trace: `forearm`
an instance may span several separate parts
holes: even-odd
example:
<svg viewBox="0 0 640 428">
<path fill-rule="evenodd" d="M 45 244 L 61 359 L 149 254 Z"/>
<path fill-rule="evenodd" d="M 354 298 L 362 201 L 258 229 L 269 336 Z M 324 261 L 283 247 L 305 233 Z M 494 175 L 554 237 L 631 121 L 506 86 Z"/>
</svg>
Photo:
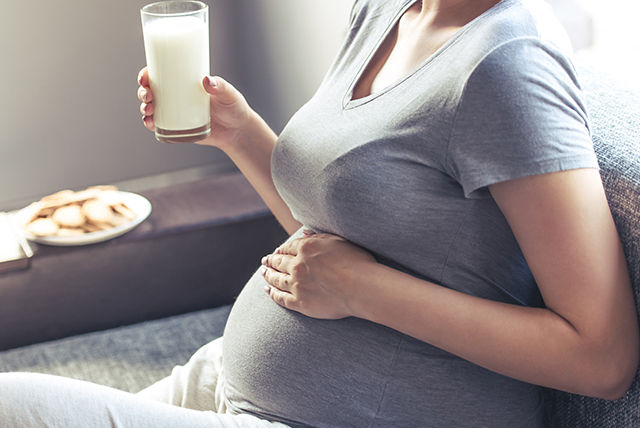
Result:
<svg viewBox="0 0 640 428">
<path fill-rule="evenodd" d="M 547 309 L 525 307 L 497 302 L 472 296 L 415 278 L 382 265 L 377 264 L 365 270 L 359 280 L 366 292 L 354 299 L 353 311 L 357 316 L 390 327 L 452 353 L 495 372 L 527 382 L 581 394 L 614 397 L 619 393 L 619 388 L 602 387 L 602 380 L 593 385 L 593 380 L 614 377 L 602 370 L 615 365 L 615 361 L 606 361 L 606 352 L 595 348 L 594 342 L 584 337 L 564 318 Z"/>
<path fill-rule="evenodd" d="M 286 231 L 291 234 L 301 227 L 300 223 L 294 219 L 288 207 L 278 193 L 274 185 L 271 174 L 271 155 L 277 139 L 276 135 L 258 114 L 254 112 L 250 123 L 244 131 L 244 135 L 239 140 L 237 144 L 223 149 L 255 189 Z"/>
</svg>

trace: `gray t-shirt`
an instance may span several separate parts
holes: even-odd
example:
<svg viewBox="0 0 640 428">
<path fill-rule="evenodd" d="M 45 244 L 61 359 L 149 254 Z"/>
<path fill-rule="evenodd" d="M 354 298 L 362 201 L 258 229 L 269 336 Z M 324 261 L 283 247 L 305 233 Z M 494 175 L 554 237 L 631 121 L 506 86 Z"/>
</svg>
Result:
<svg viewBox="0 0 640 428">
<path fill-rule="evenodd" d="M 504 0 L 468 24 L 409 75 L 381 91 L 358 100 L 351 99 L 355 84 L 384 38 L 414 0 L 360 0 L 355 3 L 345 43 L 313 98 L 295 114 L 278 139 L 272 158 L 272 174 L 276 187 L 298 221 L 315 230 L 339 235 L 369 250 L 379 261 L 423 279 L 475 296 L 520 305 L 543 306 L 539 290 L 506 220 L 488 191 L 489 184 L 529 175 L 572 169 L 598 167 L 575 72 L 565 52 L 564 35 L 542 0 Z M 538 426 L 541 412 L 540 389 L 486 370 L 446 352 L 385 327 L 355 318 L 333 321 L 315 320 L 277 306 L 263 292 L 263 279 L 255 274 L 238 297 L 225 331 L 224 360 L 225 391 L 232 411 L 248 412 L 298 426 L 338 427 L 497 426 Z"/>
</svg>

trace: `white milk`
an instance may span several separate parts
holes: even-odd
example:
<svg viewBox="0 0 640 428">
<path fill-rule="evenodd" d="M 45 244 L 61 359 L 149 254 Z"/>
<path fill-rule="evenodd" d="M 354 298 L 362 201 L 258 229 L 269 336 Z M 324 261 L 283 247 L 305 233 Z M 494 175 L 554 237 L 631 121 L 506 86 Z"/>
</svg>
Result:
<svg viewBox="0 0 640 428">
<path fill-rule="evenodd" d="M 159 19 L 148 23 L 143 27 L 146 57 L 151 87 L 154 98 L 154 118 L 155 126 L 164 130 L 187 130 L 210 125 L 210 110 L 209 97 L 202 86 L 202 78 L 209 73 L 209 41 L 207 24 L 200 19 L 192 17 L 171 17 Z"/>
</svg>

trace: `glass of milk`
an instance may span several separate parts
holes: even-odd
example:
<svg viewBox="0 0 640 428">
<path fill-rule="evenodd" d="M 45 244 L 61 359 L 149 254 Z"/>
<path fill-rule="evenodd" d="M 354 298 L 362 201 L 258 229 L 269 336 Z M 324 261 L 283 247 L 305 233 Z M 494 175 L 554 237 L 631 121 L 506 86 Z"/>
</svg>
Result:
<svg viewBox="0 0 640 428">
<path fill-rule="evenodd" d="M 141 11 L 145 51 L 151 89 L 153 93 L 155 135 L 158 141 L 173 143 L 185 143 L 198 141 L 210 135 L 210 106 L 209 97 L 202 85 L 202 79 L 209 74 L 209 41 L 208 6 L 202 1 L 161 1 L 144 6 Z"/>
</svg>

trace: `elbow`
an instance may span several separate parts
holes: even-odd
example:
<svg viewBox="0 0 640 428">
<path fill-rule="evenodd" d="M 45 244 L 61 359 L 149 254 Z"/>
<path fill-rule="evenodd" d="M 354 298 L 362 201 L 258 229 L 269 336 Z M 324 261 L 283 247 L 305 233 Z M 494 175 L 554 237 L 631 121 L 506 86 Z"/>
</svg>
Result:
<svg viewBox="0 0 640 428">
<path fill-rule="evenodd" d="M 600 382 L 600 386 L 596 396 L 603 399 L 613 401 L 622 398 L 630 388 L 634 380 L 637 367 L 637 360 L 633 370 L 609 370 L 615 372 Z"/>
<path fill-rule="evenodd" d="M 638 349 L 626 352 L 617 358 L 612 358 L 611 353 L 607 354 L 609 358 L 600 359 L 601 363 L 604 367 L 597 371 L 598 375 L 593 377 L 592 390 L 590 395 L 599 398 L 612 401 L 622 398 L 630 388 L 636 376 L 639 362 Z"/>
<path fill-rule="evenodd" d="M 601 386 L 594 396 L 602 399 L 612 401 L 617 400 L 623 397 L 629 389 L 633 381 L 633 377 L 626 377 L 615 381 L 607 383 Z"/>
</svg>

